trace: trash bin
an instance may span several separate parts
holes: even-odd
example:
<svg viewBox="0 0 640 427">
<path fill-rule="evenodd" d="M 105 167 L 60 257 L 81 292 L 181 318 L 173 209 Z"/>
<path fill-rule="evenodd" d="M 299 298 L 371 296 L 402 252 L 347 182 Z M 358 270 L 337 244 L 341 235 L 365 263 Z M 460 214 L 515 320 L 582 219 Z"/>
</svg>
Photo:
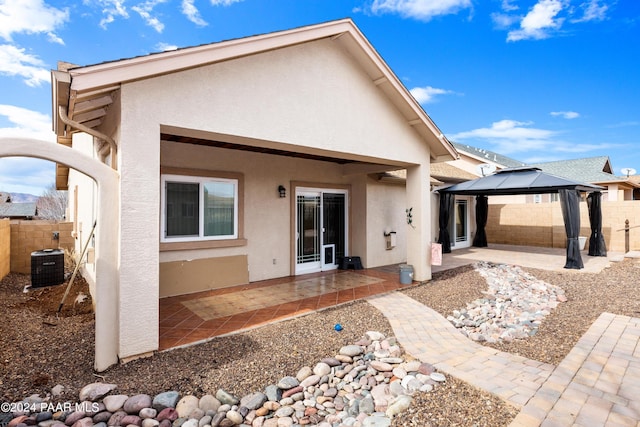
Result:
<svg viewBox="0 0 640 427">
<path fill-rule="evenodd" d="M 407 284 L 412 284 L 413 280 L 413 266 L 411 265 L 403 264 L 401 265 L 400 266 L 400 284 L 409 285 Z"/>
<path fill-rule="evenodd" d="M 587 237 L 579 236 L 579 248 L 580 250 L 584 250 L 586 245 Z"/>
</svg>

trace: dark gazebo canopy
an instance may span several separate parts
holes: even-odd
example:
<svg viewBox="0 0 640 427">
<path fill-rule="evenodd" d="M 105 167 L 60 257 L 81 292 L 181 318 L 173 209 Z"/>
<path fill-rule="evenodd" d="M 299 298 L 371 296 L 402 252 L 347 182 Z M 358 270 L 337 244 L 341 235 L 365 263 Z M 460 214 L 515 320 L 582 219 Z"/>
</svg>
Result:
<svg viewBox="0 0 640 427">
<path fill-rule="evenodd" d="M 477 247 L 487 247 L 487 242 L 485 229 L 488 209 L 487 196 L 494 195 L 506 195 L 559 193 L 567 238 L 567 256 L 565 268 L 583 269 L 583 264 L 580 254 L 578 239 L 580 228 L 580 214 L 579 210 L 580 192 L 590 192 L 588 199 L 589 215 L 591 226 L 591 234 L 589 248 L 589 256 L 606 256 L 606 249 L 601 230 L 602 226 L 602 219 L 600 199 L 602 187 L 569 179 L 546 173 L 535 167 L 517 167 L 500 170 L 493 174 L 440 189 L 439 226 L 440 230 L 438 242 L 443 245 L 443 252 L 448 253 L 452 250 L 448 228 L 450 213 L 453 207 L 454 195 L 476 196 L 476 218 L 477 228 L 473 243 Z"/>
</svg>

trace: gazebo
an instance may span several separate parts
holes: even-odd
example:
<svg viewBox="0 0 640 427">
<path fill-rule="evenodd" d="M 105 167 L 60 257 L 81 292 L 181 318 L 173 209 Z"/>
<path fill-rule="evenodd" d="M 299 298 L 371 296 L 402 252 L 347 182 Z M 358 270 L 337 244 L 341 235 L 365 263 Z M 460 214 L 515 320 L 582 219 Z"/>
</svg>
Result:
<svg viewBox="0 0 640 427">
<path fill-rule="evenodd" d="M 488 209 L 488 196 L 496 195 L 542 194 L 553 193 L 559 194 L 567 239 L 566 258 L 565 268 L 580 269 L 584 267 L 580 253 L 578 237 L 580 229 L 580 218 L 579 205 L 581 192 L 588 192 L 587 202 L 591 229 L 588 255 L 593 256 L 606 256 L 606 247 L 602 233 L 601 193 L 602 187 L 576 181 L 546 173 L 539 168 L 526 166 L 499 170 L 493 174 L 483 177 L 438 189 L 440 195 L 439 212 L 439 234 L 438 243 L 442 244 L 443 253 L 451 253 L 450 235 L 448 230 L 450 214 L 453 209 L 454 195 L 476 196 L 476 233 L 472 244 L 476 247 L 488 247 L 485 226 L 486 226 Z"/>
</svg>

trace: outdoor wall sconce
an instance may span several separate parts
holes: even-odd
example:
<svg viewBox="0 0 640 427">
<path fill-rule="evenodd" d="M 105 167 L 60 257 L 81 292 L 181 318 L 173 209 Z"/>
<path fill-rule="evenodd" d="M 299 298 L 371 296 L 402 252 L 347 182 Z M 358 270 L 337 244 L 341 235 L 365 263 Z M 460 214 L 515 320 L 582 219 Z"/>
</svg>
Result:
<svg viewBox="0 0 640 427">
<path fill-rule="evenodd" d="M 286 189 L 283 185 L 279 185 L 278 189 L 279 197 L 281 198 L 285 198 L 286 196 Z"/>
<path fill-rule="evenodd" d="M 390 250 L 394 248 L 395 247 L 397 242 L 396 233 L 395 231 L 391 231 L 385 230 L 383 233 L 385 238 L 386 244 L 386 250 Z"/>
</svg>

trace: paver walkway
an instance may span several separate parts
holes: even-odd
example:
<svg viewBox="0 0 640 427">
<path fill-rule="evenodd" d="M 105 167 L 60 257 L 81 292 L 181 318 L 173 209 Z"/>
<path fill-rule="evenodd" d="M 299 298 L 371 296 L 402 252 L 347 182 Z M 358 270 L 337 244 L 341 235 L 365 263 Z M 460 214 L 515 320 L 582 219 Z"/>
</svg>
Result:
<svg viewBox="0 0 640 427">
<path fill-rule="evenodd" d="M 603 313 L 592 325 L 540 389 L 513 421 L 511 427 L 548 426 L 640 426 L 640 319 L 607 313 Z"/>
<path fill-rule="evenodd" d="M 387 317 L 399 342 L 408 353 L 420 360 L 431 364 L 440 371 L 460 379 L 477 387 L 495 394 L 519 408 L 523 407 L 534 395 L 554 369 L 554 365 L 546 364 L 477 344 L 460 333 L 453 325 L 437 312 L 400 292 L 394 292 L 386 295 L 370 297 L 368 301 L 377 308 Z"/>
<path fill-rule="evenodd" d="M 407 352 L 421 361 L 432 364 L 439 370 L 499 396 L 522 410 L 510 427 L 557 426 L 640 426 L 640 319 L 604 313 L 593 324 L 558 367 L 542 363 L 480 345 L 467 338 L 439 313 L 398 291 L 366 299 L 387 317 L 398 340 Z"/>
</svg>

